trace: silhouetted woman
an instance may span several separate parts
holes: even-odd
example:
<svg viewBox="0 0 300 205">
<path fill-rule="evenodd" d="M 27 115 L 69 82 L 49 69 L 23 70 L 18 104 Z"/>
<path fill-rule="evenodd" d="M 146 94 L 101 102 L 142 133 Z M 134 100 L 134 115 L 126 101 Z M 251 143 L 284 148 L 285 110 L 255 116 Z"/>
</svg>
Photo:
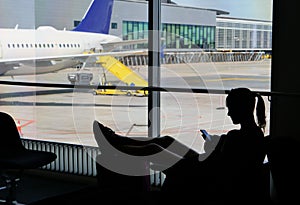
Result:
<svg viewBox="0 0 300 205">
<path fill-rule="evenodd" d="M 94 123 L 94 130 L 95 138 L 103 155 L 112 155 L 119 152 L 132 156 L 152 156 L 148 160 L 152 162 L 155 167 L 157 163 L 166 177 L 161 190 L 166 194 L 166 198 L 179 196 L 193 200 L 210 199 L 225 201 L 235 202 L 243 204 L 257 201 L 261 202 L 263 190 L 261 185 L 262 167 L 265 156 L 264 131 L 266 124 L 265 107 L 263 99 L 258 93 L 253 92 L 247 88 L 237 88 L 231 90 L 226 99 L 226 105 L 228 109 L 228 115 L 232 120 L 233 124 L 240 124 L 240 129 L 232 129 L 226 134 L 220 136 L 212 135 L 210 140 L 206 140 L 204 145 L 205 153 L 200 154 L 177 141 L 170 136 L 166 136 L 155 138 L 149 140 L 133 139 L 118 135 L 109 128 L 96 121 Z M 256 120 L 254 114 L 256 108 Z M 126 161 L 121 160 L 126 164 Z"/>
</svg>

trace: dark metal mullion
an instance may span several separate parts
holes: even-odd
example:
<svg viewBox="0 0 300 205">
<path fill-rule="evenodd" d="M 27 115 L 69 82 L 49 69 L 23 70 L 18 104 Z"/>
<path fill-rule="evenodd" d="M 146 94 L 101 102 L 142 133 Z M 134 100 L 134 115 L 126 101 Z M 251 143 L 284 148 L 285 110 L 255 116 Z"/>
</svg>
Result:
<svg viewBox="0 0 300 205">
<path fill-rule="evenodd" d="M 148 52 L 149 57 L 148 70 L 148 83 L 149 87 L 160 87 L 160 47 L 161 13 L 161 0 L 153 0 L 149 1 L 148 8 L 148 16 L 149 26 L 148 37 L 149 35 L 148 42 L 149 49 Z M 160 92 L 151 90 L 148 97 L 148 137 L 158 137 L 160 134 Z"/>
</svg>

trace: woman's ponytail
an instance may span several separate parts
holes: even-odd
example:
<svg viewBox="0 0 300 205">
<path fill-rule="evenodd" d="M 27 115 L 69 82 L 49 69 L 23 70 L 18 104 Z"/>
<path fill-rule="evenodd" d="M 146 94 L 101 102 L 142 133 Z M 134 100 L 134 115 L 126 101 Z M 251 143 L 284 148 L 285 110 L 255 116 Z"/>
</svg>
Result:
<svg viewBox="0 0 300 205">
<path fill-rule="evenodd" d="M 256 94 L 257 99 L 256 112 L 257 119 L 258 123 L 258 126 L 264 130 L 266 125 L 266 119 L 265 110 L 265 106 L 264 101 L 261 95 L 260 94 Z"/>
</svg>

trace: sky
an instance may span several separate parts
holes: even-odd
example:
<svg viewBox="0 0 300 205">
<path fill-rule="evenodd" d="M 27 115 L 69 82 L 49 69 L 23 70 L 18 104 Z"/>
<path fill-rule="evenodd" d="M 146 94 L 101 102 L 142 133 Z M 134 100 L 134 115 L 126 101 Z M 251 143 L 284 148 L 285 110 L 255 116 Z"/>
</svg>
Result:
<svg viewBox="0 0 300 205">
<path fill-rule="evenodd" d="M 171 0 L 174 2 L 178 4 L 178 5 L 193 6 L 195 7 L 206 8 L 224 10 L 230 12 L 228 16 L 232 17 L 252 19 L 259 20 L 267 20 L 272 21 L 272 6 L 273 0 Z"/>
</svg>

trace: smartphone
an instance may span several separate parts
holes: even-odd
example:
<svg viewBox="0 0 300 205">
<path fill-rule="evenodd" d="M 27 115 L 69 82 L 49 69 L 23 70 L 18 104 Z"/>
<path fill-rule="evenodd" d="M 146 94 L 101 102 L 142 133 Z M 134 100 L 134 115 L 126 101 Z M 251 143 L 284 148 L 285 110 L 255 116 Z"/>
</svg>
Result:
<svg viewBox="0 0 300 205">
<path fill-rule="evenodd" d="M 203 139 L 205 140 L 209 139 L 207 140 L 211 140 L 211 137 L 206 130 L 202 129 L 200 129 L 200 130 L 202 134 Z"/>
</svg>

